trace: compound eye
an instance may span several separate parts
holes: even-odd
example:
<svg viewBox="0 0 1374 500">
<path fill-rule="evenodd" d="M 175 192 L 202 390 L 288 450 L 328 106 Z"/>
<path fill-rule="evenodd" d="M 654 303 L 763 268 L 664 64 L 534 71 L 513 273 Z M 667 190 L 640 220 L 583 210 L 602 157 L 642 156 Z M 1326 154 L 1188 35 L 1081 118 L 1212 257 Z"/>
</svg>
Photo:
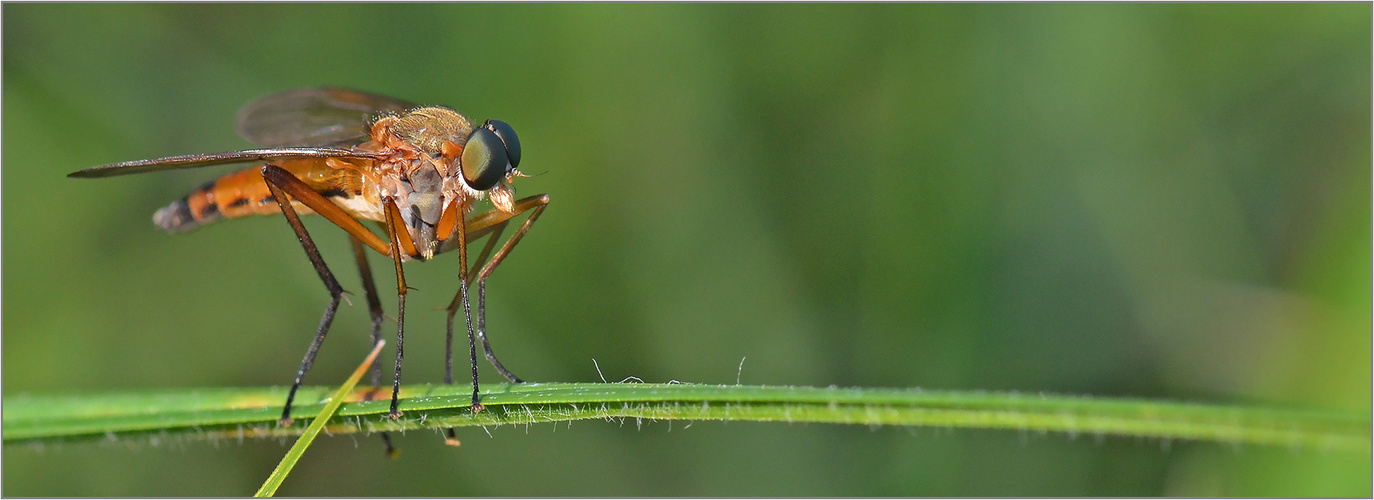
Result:
<svg viewBox="0 0 1374 500">
<path fill-rule="evenodd" d="M 483 127 L 495 133 L 505 145 L 505 149 L 512 168 L 518 167 L 521 156 L 521 149 L 519 140 L 515 132 L 511 126 L 505 122 L 498 120 L 489 120 L 484 123 Z"/>
<path fill-rule="evenodd" d="M 506 176 L 507 171 L 511 168 L 506 146 L 495 132 L 484 127 L 477 129 L 472 133 L 464 147 L 461 158 L 461 166 L 466 183 L 472 188 L 479 191 L 486 191 L 496 186 L 499 181 Z"/>
</svg>

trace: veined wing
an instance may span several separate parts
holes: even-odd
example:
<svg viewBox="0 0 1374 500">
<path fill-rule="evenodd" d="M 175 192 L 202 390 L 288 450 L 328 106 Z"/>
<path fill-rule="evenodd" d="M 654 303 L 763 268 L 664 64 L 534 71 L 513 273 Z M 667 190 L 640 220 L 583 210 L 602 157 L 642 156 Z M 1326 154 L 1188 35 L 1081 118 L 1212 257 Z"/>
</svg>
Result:
<svg viewBox="0 0 1374 500">
<path fill-rule="evenodd" d="M 347 149 L 308 147 L 297 147 L 293 148 L 275 148 L 246 150 L 218 153 L 183 155 L 152 159 L 123 162 L 93 167 L 68 174 L 68 177 L 85 178 L 96 178 L 168 170 L 194 168 L 215 165 L 254 162 L 265 160 L 309 158 L 356 158 L 377 159 L 382 158 L 376 154 Z"/>
<path fill-rule="evenodd" d="M 245 106 L 238 114 L 236 129 L 244 137 L 254 143 L 268 147 L 291 146 L 320 146 L 344 144 L 367 136 L 368 121 L 380 113 L 400 113 L 417 105 L 398 99 L 354 90 L 328 87 L 316 87 L 291 90 L 263 97 Z"/>
</svg>

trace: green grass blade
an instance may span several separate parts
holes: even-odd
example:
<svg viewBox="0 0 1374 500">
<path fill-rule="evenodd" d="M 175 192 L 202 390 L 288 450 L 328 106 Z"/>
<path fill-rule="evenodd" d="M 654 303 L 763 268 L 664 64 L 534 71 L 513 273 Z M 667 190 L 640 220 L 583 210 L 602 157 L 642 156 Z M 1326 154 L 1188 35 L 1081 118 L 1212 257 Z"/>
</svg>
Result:
<svg viewBox="0 0 1374 500">
<path fill-rule="evenodd" d="M 385 344 L 385 340 L 379 340 L 369 355 L 338 389 L 324 408 L 309 425 L 304 432 L 283 458 L 254 496 L 259 497 L 272 497 L 276 491 L 314 439 L 333 416 L 379 354 Z"/>
<path fill-rule="evenodd" d="M 388 401 L 360 401 L 369 388 L 357 389 L 328 424 L 329 433 L 375 432 L 482 425 L 523 424 L 589 419 L 712 420 L 794 422 L 998 429 L 1100 436 L 1113 435 L 1370 452 L 1371 432 L 1370 413 L 1238 405 L 1224 405 L 1078 396 L 904 389 L 828 388 L 725 385 L 618 383 L 530 383 L 489 386 L 482 399 L 489 411 L 471 414 L 469 386 L 423 385 L 402 387 L 404 419 L 390 421 Z M 287 436 L 302 433 L 302 426 L 280 427 L 275 424 L 286 390 L 272 388 L 162 391 L 94 396 L 6 397 L 4 403 L 4 442 L 9 443 L 47 439 L 138 438 L 224 439 Z M 303 416 L 320 411 L 326 388 L 301 388 L 294 411 Z"/>
</svg>

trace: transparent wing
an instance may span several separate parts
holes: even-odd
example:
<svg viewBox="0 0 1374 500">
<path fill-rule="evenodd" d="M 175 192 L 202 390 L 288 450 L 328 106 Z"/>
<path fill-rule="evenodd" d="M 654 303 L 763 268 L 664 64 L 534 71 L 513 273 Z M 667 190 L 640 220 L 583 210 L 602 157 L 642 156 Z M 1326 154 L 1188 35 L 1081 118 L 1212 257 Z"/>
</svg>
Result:
<svg viewBox="0 0 1374 500">
<path fill-rule="evenodd" d="M 204 167 L 214 165 L 255 162 L 266 160 L 301 158 L 365 158 L 380 159 L 377 155 L 347 149 L 307 147 L 309 148 L 275 148 L 246 150 L 218 153 L 186 155 L 124 162 L 98 166 L 71 173 L 67 177 L 84 178 L 96 178 L 168 170 Z"/>
<path fill-rule="evenodd" d="M 285 91 L 262 98 L 247 105 L 239 112 L 236 127 L 238 132 L 251 142 L 266 147 L 339 145 L 353 142 L 367 135 L 366 126 L 371 118 L 381 113 L 400 112 L 416 107 L 414 104 L 394 98 L 348 89 L 326 87 L 316 87 Z"/>
</svg>

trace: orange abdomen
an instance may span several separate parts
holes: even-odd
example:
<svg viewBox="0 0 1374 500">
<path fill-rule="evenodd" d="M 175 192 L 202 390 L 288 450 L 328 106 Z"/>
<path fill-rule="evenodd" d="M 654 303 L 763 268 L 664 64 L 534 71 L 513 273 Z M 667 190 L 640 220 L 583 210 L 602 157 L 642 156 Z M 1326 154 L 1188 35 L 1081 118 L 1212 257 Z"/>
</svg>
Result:
<svg viewBox="0 0 1374 500">
<path fill-rule="evenodd" d="M 254 214 L 267 215 L 280 213 L 280 208 L 261 174 L 261 166 L 256 166 L 225 175 L 215 180 L 198 187 L 185 197 L 172 203 L 156 212 L 153 217 L 154 223 L 168 232 L 183 232 L 225 218 L 231 218 Z M 317 159 L 280 161 L 276 163 L 307 183 L 318 192 L 327 196 L 345 194 L 329 192 L 335 189 L 344 189 L 348 183 L 338 181 L 352 172 L 332 169 Z M 302 215 L 315 213 L 311 209 L 293 200 L 293 208 Z M 317 185 L 322 177 L 329 179 L 324 185 Z"/>
</svg>

